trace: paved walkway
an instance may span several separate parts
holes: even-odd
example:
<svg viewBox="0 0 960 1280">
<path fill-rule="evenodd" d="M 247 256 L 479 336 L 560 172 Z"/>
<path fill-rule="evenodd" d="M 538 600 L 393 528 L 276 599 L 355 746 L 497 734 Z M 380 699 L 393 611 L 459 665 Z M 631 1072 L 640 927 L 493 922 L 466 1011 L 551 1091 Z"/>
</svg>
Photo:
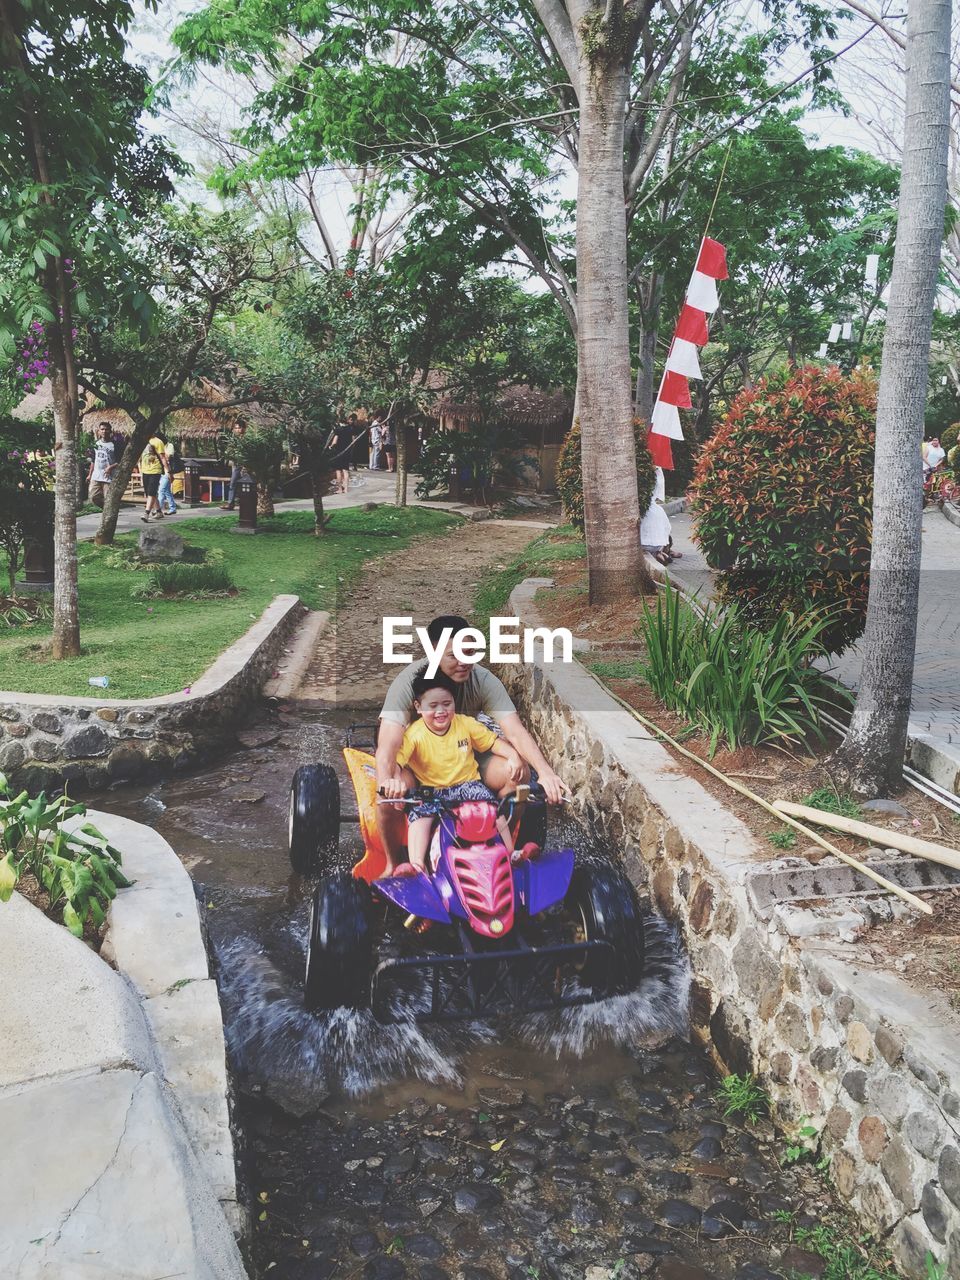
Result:
<svg viewBox="0 0 960 1280">
<path fill-rule="evenodd" d="M 957 679 L 960 668 L 960 531 L 936 509 L 925 510 L 923 521 L 923 547 L 917 644 L 910 735 L 926 735 L 932 742 L 952 749 L 950 755 L 960 755 L 960 686 Z M 693 517 L 686 513 L 671 518 L 675 547 L 683 553 L 683 559 L 671 568 L 671 574 L 687 587 L 709 597 L 714 579 L 693 539 Z M 834 668 L 845 684 L 856 690 L 862 665 L 862 655 L 855 645 L 834 662 Z"/>
<path fill-rule="evenodd" d="M 332 494 L 324 497 L 324 510 L 331 511 L 361 505 L 368 502 L 393 503 L 395 494 L 395 475 L 391 473 L 360 471 L 351 475 L 350 490 L 346 495 Z M 216 503 L 193 508 L 182 506 L 177 515 L 167 518 L 173 528 L 182 519 L 229 515 Z M 422 502 L 413 495 L 417 477 L 411 476 L 408 482 L 408 501 L 410 505 L 421 505 L 469 514 L 477 509 L 468 504 L 453 502 Z M 142 527 L 142 505 L 121 509 L 117 526 L 117 533 L 139 531 Z M 78 539 L 91 539 L 95 536 L 100 522 L 99 513 L 78 518 Z M 283 501 L 277 505 L 277 511 L 313 510 L 312 498 Z"/>
</svg>

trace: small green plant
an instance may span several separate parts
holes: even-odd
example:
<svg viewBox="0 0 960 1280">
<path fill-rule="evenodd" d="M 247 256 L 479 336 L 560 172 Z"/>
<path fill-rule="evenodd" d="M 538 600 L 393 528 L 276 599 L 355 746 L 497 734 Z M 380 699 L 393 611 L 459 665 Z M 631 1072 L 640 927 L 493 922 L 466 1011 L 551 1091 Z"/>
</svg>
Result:
<svg viewBox="0 0 960 1280">
<path fill-rule="evenodd" d="M 795 1132 L 794 1140 L 785 1144 L 783 1160 L 783 1165 L 791 1165 L 806 1161 L 813 1161 L 817 1153 L 819 1142 L 819 1131 L 809 1123 L 809 1117 L 803 1116 Z M 825 1167 L 818 1163 L 817 1168 Z"/>
<path fill-rule="evenodd" d="M 130 886 L 121 869 L 121 855 L 92 824 L 73 822 L 87 813 L 84 805 L 72 803 L 65 794 L 51 800 L 42 792 L 32 799 L 25 790 L 15 795 L 4 774 L 0 774 L 0 881 L 0 902 L 8 902 L 24 873 L 30 872 L 49 897 L 51 910 L 62 907 L 62 921 L 76 937 L 81 937 L 88 919 L 97 927 L 104 923 L 106 910 L 119 889 Z"/>
<path fill-rule="evenodd" d="M 897 1280 L 897 1276 L 888 1257 L 876 1242 L 867 1236 L 854 1239 L 835 1226 L 822 1223 L 813 1228 L 797 1228 L 795 1237 L 798 1244 L 824 1259 L 826 1266 L 822 1274 L 822 1280 Z"/>
<path fill-rule="evenodd" d="M 946 1263 L 938 1263 L 931 1252 L 927 1251 L 925 1258 L 925 1262 L 926 1280 L 947 1280 Z"/>
<path fill-rule="evenodd" d="M 858 803 L 848 794 L 839 792 L 832 788 L 823 787 L 813 791 L 800 802 L 807 806 L 838 815 L 854 819 L 861 817 L 862 811 Z"/>
<path fill-rule="evenodd" d="M 145 584 L 136 588 L 133 593 L 136 598 L 151 598 L 175 596 L 183 598 L 193 598 L 228 595 L 236 590 L 235 584 L 227 565 L 218 563 L 208 563 L 194 564 L 175 563 L 154 565 Z"/>
<path fill-rule="evenodd" d="M 716 1092 L 717 1099 L 724 1105 L 723 1116 L 728 1118 L 734 1115 L 740 1115 L 750 1124 L 754 1124 L 769 1111 L 770 1101 L 768 1094 L 758 1083 L 755 1076 L 751 1074 L 743 1075 L 731 1074 L 723 1078 Z"/>
<path fill-rule="evenodd" d="M 830 611 L 813 611 L 797 619 L 787 611 L 763 629 L 749 625 L 736 603 L 722 609 L 710 602 L 699 613 L 669 584 L 652 610 L 644 600 L 638 635 L 645 642 L 646 658 L 639 663 L 641 674 L 663 703 L 708 734 L 710 755 L 714 755 L 721 741 L 732 751 L 743 745 L 792 742 L 812 736 L 822 739 L 821 713 L 849 706 L 851 696 L 813 664 L 825 654 L 821 637 L 830 620 Z"/>
<path fill-rule="evenodd" d="M 797 843 L 797 832 L 791 828 L 784 827 L 779 830 L 767 833 L 767 838 L 770 844 L 779 849 L 786 850 L 791 850 L 795 848 Z"/>
<path fill-rule="evenodd" d="M 11 629 L 28 627 L 38 622 L 49 622 L 53 615 L 52 601 L 36 597 L 28 600 L 0 599 L 0 624 Z"/>
<path fill-rule="evenodd" d="M 606 660 L 587 663 L 588 668 L 602 680 L 616 680 L 635 679 L 638 673 L 638 665 L 636 660 Z"/>
</svg>

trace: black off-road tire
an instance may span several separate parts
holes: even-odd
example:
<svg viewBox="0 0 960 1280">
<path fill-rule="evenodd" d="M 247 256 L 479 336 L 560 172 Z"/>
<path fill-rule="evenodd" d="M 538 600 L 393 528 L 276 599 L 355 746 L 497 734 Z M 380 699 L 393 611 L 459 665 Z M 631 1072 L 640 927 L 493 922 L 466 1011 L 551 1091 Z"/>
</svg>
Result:
<svg viewBox="0 0 960 1280">
<path fill-rule="evenodd" d="M 361 1009 L 369 1006 L 375 938 L 371 896 L 367 885 L 345 871 L 323 877 L 314 895 L 309 925 L 304 994 L 306 1007 L 311 1010 L 330 1010 L 342 1007 Z"/>
<path fill-rule="evenodd" d="M 565 902 L 574 914 L 580 916 L 587 941 L 602 940 L 611 944 L 612 951 L 602 950 L 588 956 L 580 975 L 581 984 L 610 995 L 626 993 L 635 989 L 643 978 L 645 953 L 644 914 L 632 884 L 623 871 L 610 863 L 584 863 L 575 867 Z"/>
<path fill-rule="evenodd" d="M 340 822 L 340 787 L 335 770 L 327 763 L 298 766 L 292 781 L 290 797 L 288 838 L 290 861 L 294 871 L 304 877 L 312 877 L 334 868 L 339 844 Z"/>
</svg>

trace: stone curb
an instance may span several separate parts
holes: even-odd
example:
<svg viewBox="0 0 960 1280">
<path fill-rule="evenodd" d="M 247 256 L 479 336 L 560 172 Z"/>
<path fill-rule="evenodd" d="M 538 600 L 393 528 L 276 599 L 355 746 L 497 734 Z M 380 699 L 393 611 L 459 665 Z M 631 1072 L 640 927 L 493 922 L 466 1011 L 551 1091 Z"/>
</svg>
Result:
<svg viewBox="0 0 960 1280">
<path fill-rule="evenodd" d="M 941 995 L 922 997 L 896 976 L 872 970 L 868 952 L 839 942 L 840 916 L 850 898 L 836 905 L 837 928 L 828 936 L 792 937 L 779 910 L 761 910 L 750 882 L 769 870 L 770 852 L 575 661 L 571 664 L 502 665 L 499 669 L 531 731 L 572 789 L 584 817 L 620 851 L 630 877 L 684 933 L 693 971 L 690 1016 L 694 1032 L 730 1071 L 757 1073 L 774 1101 L 778 1122 L 788 1129 L 803 1120 L 816 1128 L 837 1190 L 855 1209 L 867 1230 L 884 1236 L 906 1275 L 926 1280 L 925 1253 L 946 1264 L 946 1275 L 960 1275 L 960 1024 Z M 510 610 L 526 626 L 543 625 L 532 599 L 542 580 L 526 580 L 511 595 Z"/>
<path fill-rule="evenodd" d="M 293 696 L 300 686 L 313 658 L 315 650 L 321 636 L 330 622 L 330 613 L 326 611 L 308 611 L 299 624 L 291 639 L 291 645 L 284 671 L 267 681 L 262 690 L 263 696 L 285 699 Z"/>
<path fill-rule="evenodd" d="M 181 692 L 134 700 L 0 692 L 0 767 L 15 783 L 37 791 L 76 781 L 98 788 L 148 772 L 156 774 L 185 767 L 224 743 L 233 724 L 244 717 L 273 670 L 276 658 L 304 611 L 298 597 L 292 595 L 278 595 L 250 628 L 214 661 L 190 688 L 189 695 Z"/>
<path fill-rule="evenodd" d="M 239 1226 L 222 1023 L 215 984 L 209 979 L 196 904 L 188 875 L 168 845 L 150 829 L 128 820 L 91 811 L 89 816 L 123 852 L 125 869 L 138 880 L 112 903 L 103 955 L 99 956 L 17 894 L 0 908 L 0 1023 L 5 1030 L 0 1046 L 0 1185 L 4 1186 L 5 1212 L 0 1218 L 0 1274 L 31 1280 L 102 1275 L 141 1277 L 180 1275 L 206 1280 L 244 1280 L 246 1274 L 235 1236 Z M 160 989 L 168 974 L 186 969 L 195 979 Z"/>
<path fill-rule="evenodd" d="M 210 974 L 197 901 L 192 880 L 172 847 L 153 828 L 106 812 L 89 810 L 86 820 L 92 822 L 122 854 L 124 871 L 134 884 L 119 894 L 110 907 L 101 955 L 132 985 L 151 1031 L 164 1079 L 177 1099 L 185 1129 L 208 1182 L 235 1232 L 242 1235 L 246 1225 L 237 1197 L 235 1158 L 229 1108 L 229 1089 L 222 1017 L 216 984 Z"/>
<path fill-rule="evenodd" d="M 950 502 L 945 502 L 942 511 L 947 520 L 960 528 L 960 507 L 954 503 Z"/>
</svg>

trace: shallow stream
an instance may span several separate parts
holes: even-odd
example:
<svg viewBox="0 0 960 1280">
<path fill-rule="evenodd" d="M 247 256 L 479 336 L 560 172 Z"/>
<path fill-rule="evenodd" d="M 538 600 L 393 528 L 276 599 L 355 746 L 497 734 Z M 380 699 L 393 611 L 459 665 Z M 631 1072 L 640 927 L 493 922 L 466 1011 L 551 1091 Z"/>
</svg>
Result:
<svg viewBox="0 0 960 1280">
<path fill-rule="evenodd" d="M 800 1171 L 778 1168 L 776 1142 L 765 1126 L 751 1129 L 721 1119 L 709 1063 L 686 1039 L 687 964 L 675 936 L 661 920 L 648 931 L 648 973 L 638 993 L 558 1013 L 455 1026 L 380 1025 L 367 1013 L 307 1014 L 301 1000 L 309 889 L 289 873 L 285 844 L 289 783 L 297 763 L 338 759 L 343 730 L 357 712 L 264 712 L 243 736 L 248 745 L 202 770 L 150 785 L 126 785 L 94 797 L 91 803 L 156 827 L 176 850 L 196 881 L 221 993 L 233 1077 L 242 1174 L 251 1211 L 254 1274 L 310 1280 L 339 1277 L 487 1280 L 624 1280 L 641 1275 L 663 1280 L 774 1280 L 815 1260 L 787 1253 L 790 1214 L 802 1223 L 816 1204 L 800 1202 L 808 1181 Z M 589 852 L 589 836 L 569 818 L 551 828 L 551 838 Z M 345 825 L 341 845 L 345 865 L 357 848 L 358 828 Z"/>
</svg>

